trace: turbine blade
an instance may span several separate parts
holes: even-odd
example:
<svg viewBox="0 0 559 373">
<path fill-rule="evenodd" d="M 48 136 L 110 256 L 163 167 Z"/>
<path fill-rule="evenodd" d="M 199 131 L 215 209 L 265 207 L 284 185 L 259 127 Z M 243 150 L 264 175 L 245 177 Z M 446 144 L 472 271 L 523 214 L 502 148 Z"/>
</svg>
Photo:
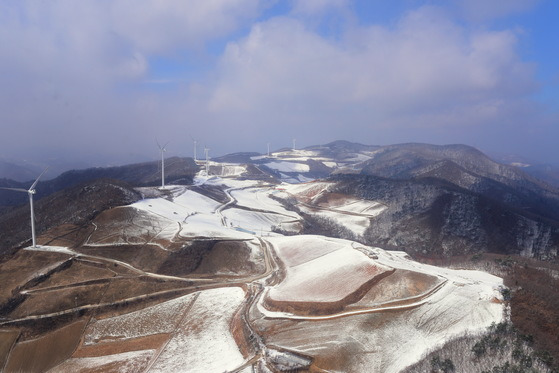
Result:
<svg viewBox="0 0 559 373">
<path fill-rule="evenodd" d="M 31 186 L 28 191 L 29 191 L 33 190 L 41 177 L 45 174 L 49 167 L 46 167 L 45 169 L 39 176 Z"/>
<path fill-rule="evenodd" d="M 4 187 L 0 187 L 1 190 L 9 190 L 13 191 L 26 192 L 27 194 L 28 190 L 20 188 L 12 188 Z"/>
<path fill-rule="evenodd" d="M 162 150 L 162 148 L 157 138 L 156 137 L 156 142 L 158 146 L 159 149 Z"/>
</svg>

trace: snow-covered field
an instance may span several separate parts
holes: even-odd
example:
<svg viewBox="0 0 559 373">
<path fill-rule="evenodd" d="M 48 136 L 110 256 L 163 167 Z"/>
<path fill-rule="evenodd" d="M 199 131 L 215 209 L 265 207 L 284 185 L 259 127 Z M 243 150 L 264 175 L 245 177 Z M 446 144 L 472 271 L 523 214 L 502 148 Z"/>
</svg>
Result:
<svg viewBox="0 0 559 373">
<path fill-rule="evenodd" d="M 112 341 L 120 339 L 127 339 L 141 337 L 161 333 L 172 333 L 176 328 L 180 317 L 185 311 L 188 306 L 192 303 L 194 295 L 184 296 L 136 311 L 118 316 L 99 320 L 93 320 L 88 326 L 85 333 L 84 342 L 85 345 L 90 345 L 105 341 Z"/>
<path fill-rule="evenodd" d="M 199 193 L 189 190 L 184 190 L 184 192 L 174 197 L 172 201 L 162 198 L 157 198 L 145 199 L 130 205 L 141 211 L 145 211 L 162 218 L 177 223 L 174 227 L 173 236 L 177 234 L 182 238 L 201 237 L 228 238 L 233 239 L 251 239 L 252 236 L 224 226 L 221 217 L 216 211 L 221 204 L 214 200 Z"/>
<path fill-rule="evenodd" d="M 351 354 L 352 358 L 341 370 L 346 371 L 371 371 L 397 372 L 420 359 L 424 354 L 451 339 L 469 333 L 480 333 L 493 323 L 501 322 L 504 318 L 504 308 L 500 291 L 503 279 L 478 271 L 452 270 L 421 264 L 408 259 L 404 252 L 389 252 L 379 249 L 368 249 L 379 258 L 374 261 L 383 267 L 416 271 L 439 277 L 447 282 L 426 298 L 396 304 L 392 302 L 367 309 L 354 310 L 333 315 L 317 316 L 304 316 L 283 312 L 269 311 L 259 303 L 260 312 L 271 319 L 286 319 L 298 322 L 272 334 L 268 340 L 275 345 L 321 359 L 347 354 Z M 302 254 L 285 242 L 290 238 L 272 238 L 279 256 L 288 265 L 300 268 L 308 263 L 325 264 L 295 274 L 291 273 L 288 266 L 286 282 L 294 285 L 290 292 L 285 291 L 287 286 L 282 283 L 268 290 L 270 295 L 291 297 L 296 294 L 307 299 L 313 299 L 313 294 L 303 294 L 296 286 L 306 287 L 308 283 L 315 284 L 314 273 L 344 266 L 352 262 L 341 255 L 330 261 L 325 258 L 344 251 L 328 248 L 328 243 L 321 243 L 321 238 L 316 236 L 302 237 L 304 244 L 298 246 Z M 334 270 L 325 279 L 319 277 L 319 281 L 332 285 L 347 281 L 347 273 Z M 319 254 L 321 246 L 325 246 L 323 261 L 308 259 Z M 310 253 L 305 252 L 306 247 L 310 249 Z M 347 247 L 351 247 L 351 243 L 347 241 Z M 309 246 L 314 239 L 316 244 Z"/>
<path fill-rule="evenodd" d="M 261 188 L 249 188 L 245 189 L 239 189 L 231 191 L 231 195 L 237 200 L 237 205 L 240 206 L 263 211 L 269 211 L 289 217 L 292 219 L 302 219 L 299 215 L 292 211 L 287 210 L 276 200 L 270 198 L 274 191 L 272 190 Z"/>
<path fill-rule="evenodd" d="M 158 215 L 174 221 L 178 220 L 182 217 L 183 220 L 190 215 L 197 213 L 212 213 L 219 206 L 218 202 L 200 194 L 190 190 L 185 190 L 180 194 L 172 199 L 174 201 L 170 201 L 164 198 L 152 198 L 139 201 L 131 205 L 131 207 Z"/>
<path fill-rule="evenodd" d="M 330 182 L 315 181 L 310 183 L 302 184 L 283 184 L 282 189 L 287 193 L 285 197 L 289 197 L 289 194 L 293 195 L 299 198 L 306 203 L 312 203 L 312 199 L 316 196 L 322 193 L 328 191 L 332 187 L 332 183 Z"/>
<path fill-rule="evenodd" d="M 367 228 L 369 227 L 371 218 L 367 216 L 354 215 L 336 211 L 332 210 L 328 210 L 314 209 L 303 205 L 299 207 L 303 212 L 313 215 L 333 220 L 333 221 L 342 226 L 350 230 L 354 233 L 359 236 L 363 235 Z"/>
<path fill-rule="evenodd" d="M 307 165 L 302 163 L 286 162 L 271 162 L 265 164 L 266 167 L 276 170 L 280 172 L 292 172 L 296 173 L 301 172 L 305 173 L 310 171 L 310 167 Z"/>
<path fill-rule="evenodd" d="M 375 264 L 375 262 L 363 253 L 353 249 L 349 241 L 329 240 L 319 236 L 312 236 L 303 244 L 299 242 L 300 238 L 296 236 L 287 238 L 270 239 L 279 257 L 286 265 L 286 277 L 280 284 L 271 288 L 268 295 L 273 300 L 279 302 L 299 302 L 314 303 L 337 302 L 352 294 L 367 282 L 389 269 L 384 266 Z M 317 305 L 308 305 L 312 308 Z"/>
<path fill-rule="evenodd" d="M 230 324 L 233 316 L 244 300 L 244 293 L 242 289 L 237 287 L 225 287 L 201 292 L 191 309 L 178 327 L 174 335 L 150 368 L 149 372 L 217 372 L 230 371 L 242 365 L 244 360 L 230 331 Z"/>
<path fill-rule="evenodd" d="M 247 172 L 247 169 L 245 165 L 227 164 L 222 164 L 221 167 L 221 171 L 220 176 L 223 177 L 237 177 L 241 176 Z"/>
<path fill-rule="evenodd" d="M 331 182 L 312 182 L 303 184 L 286 184 L 282 185 L 282 190 L 277 196 L 286 199 L 292 196 L 302 203 L 298 207 L 305 213 L 329 219 L 350 230 L 358 236 L 364 235 L 365 230 L 369 227 L 372 218 L 376 217 L 386 209 L 384 205 L 374 201 L 363 200 L 338 194 L 329 192 L 333 185 Z"/>
<path fill-rule="evenodd" d="M 284 223 L 287 223 L 293 220 L 274 213 L 255 212 L 232 208 L 223 211 L 223 215 L 226 219 L 226 222 L 232 224 L 233 227 L 238 227 L 261 234 L 261 233 L 272 234 L 272 227 L 280 226 Z"/>
<path fill-rule="evenodd" d="M 233 369 L 243 364 L 244 360 L 230 332 L 230 323 L 233 315 L 244 300 L 244 291 L 238 287 L 225 287 L 195 293 L 137 311 L 114 317 L 95 321 L 89 325 L 86 331 L 84 344 L 95 345 L 104 341 L 116 341 L 164 333 L 172 334 L 170 340 L 165 344 L 151 363 L 150 372 L 219 372 Z M 99 367 L 115 361 L 129 360 L 129 366 L 139 359 L 144 360 L 148 354 L 150 359 L 155 351 L 139 351 L 131 353 L 106 356 L 102 358 L 79 358 L 68 360 L 63 371 L 94 366 Z"/>
</svg>

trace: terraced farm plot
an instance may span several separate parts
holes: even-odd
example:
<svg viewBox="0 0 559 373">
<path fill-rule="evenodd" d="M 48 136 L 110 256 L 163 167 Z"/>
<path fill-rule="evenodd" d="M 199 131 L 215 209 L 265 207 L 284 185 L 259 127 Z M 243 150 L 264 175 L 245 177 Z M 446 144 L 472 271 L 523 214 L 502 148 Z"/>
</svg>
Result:
<svg viewBox="0 0 559 373">
<path fill-rule="evenodd" d="M 279 256 L 286 265 L 286 272 L 285 279 L 278 285 L 271 288 L 266 299 L 266 305 L 275 309 L 306 313 L 320 313 L 341 311 L 348 303 L 353 303 L 361 298 L 379 278 L 391 273 L 391 268 L 377 264 L 364 254 L 354 249 L 346 243 L 322 240 L 315 236 L 313 242 L 305 246 L 300 246 L 296 238 L 291 240 L 281 239 L 281 244 L 274 242 Z M 304 255 L 296 255 L 299 251 Z"/>
</svg>

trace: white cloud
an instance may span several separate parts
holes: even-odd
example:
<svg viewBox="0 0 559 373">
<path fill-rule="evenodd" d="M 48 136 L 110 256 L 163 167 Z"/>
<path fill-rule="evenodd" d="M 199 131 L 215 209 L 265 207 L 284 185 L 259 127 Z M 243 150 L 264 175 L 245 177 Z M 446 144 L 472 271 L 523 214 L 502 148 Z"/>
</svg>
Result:
<svg viewBox="0 0 559 373">
<path fill-rule="evenodd" d="M 319 124 L 342 125 L 362 131 L 379 125 L 404 127 L 413 126 L 425 118 L 432 120 L 429 126 L 463 125 L 465 117 L 471 120 L 470 125 L 480 125 L 507 115 L 510 105 L 533 91 L 533 67 L 520 59 L 516 50 L 517 39 L 512 31 L 471 31 L 453 22 L 438 8 L 425 7 L 409 13 L 393 28 L 376 26 L 354 29 L 339 41 L 328 40 L 309 29 L 300 21 L 288 18 L 278 18 L 255 25 L 245 39 L 229 44 L 221 62 L 220 73 L 209 107 L 215 112 L 232 117 L 252 116 L 253 121 L 266 116 L 269 121 L 292 123 L 293 127 L 307 126 L 315 128 Z"/>
<path fill-rule="evenodd" d="M 157 122 L 174 123 L 180 119 L 170 117 L 164 110 L 168 109 L 164 101 L 180 102 L 183 96 L 162 99 L 141 84 L 149 72 L 149 61 L 155 56 L 172 56 L 177 53 L 198 53 L 207 43 L 236 31 L 258 13 L 262 5 L 256 0 L 131 1 L 127 0 L 103 1 L 92 0 L 25 1 L 0 2 L 0 121 L 6 129 L 0 139 L 0 156 L 18 151 L 26 154 L 63 151 L 101 153 L 95 146 L 104 147 L 109 143 L 113 152 L 145 152 L 134 147 L 131 134 L 138 133 L 152 143 Z M 14 139 L 25 139 L 30 134 L 41 141 L 15 143 Z"/>
<path fill-rule="evenodd" d="M 139 3 L 135 0 L 119 0 L 111 4 L 111 20 L 114 31 L 145 53 L 169 53 L 181 47 L 199 47 L 209 40 L 224 36 L 238 28 L 242 23 L 255 17 L 259 12 L 261 5 L 258 0 L 195 0 L 191 1 L 177 0 L 168 0 L 164 1 L 154 0 L 143 1 Z"/>
<path fill-rule="evenodd" d="M 534 90 L 533 66 L 522 61 L 517 52 L 517 34 L 509 30 L 471 29 L 455 21 L 439 7 L 425 7 L 407 13 L 389 26 L 356 26 L 347 0 L 295 0 L 285 14 L 251 23 L 270 0 L 131 1 L 61 0 L 47 2 L 29 1 L 0 2 L 0 122 L 9 127 L 8 135 L 0 137 L 0 151 L 51 152 L 58 148 L 68 152 L 102 153 L 99 148 L 135 153 L 157 152 L 154 142 L 155 135 L 172 137 L 174 145 L 190 155 L 190 134 L 209 145 L 215 152 L 255 150 L 254 143 L 272 141 L 272 147 L 288 146 L 295 133 L 300 144 L 318 143 L 343 138 L 365 142 L 380 142 L 366 138 L 382 129 L 394 135 L 390 141 L 405 141 L 399 136 L 411 129 L 437 129 L 516 122 L 529 118 L 531 108 L 525 97 Z M 151 74 L 150 62 L 159 57 L 173 57 L 181 53 L 196 53 L 214 40 L 231 40 L 217 62 L 208 56 L 207 70 L 192 72 L 179 83 L 172 74 Z M 30 133 L 41 139 L 40 143 L 16 143 L 13 139 L 26 138 Z M 238 31 L 252 25 L 247 34 L 239 39 Z"/>
</svg>

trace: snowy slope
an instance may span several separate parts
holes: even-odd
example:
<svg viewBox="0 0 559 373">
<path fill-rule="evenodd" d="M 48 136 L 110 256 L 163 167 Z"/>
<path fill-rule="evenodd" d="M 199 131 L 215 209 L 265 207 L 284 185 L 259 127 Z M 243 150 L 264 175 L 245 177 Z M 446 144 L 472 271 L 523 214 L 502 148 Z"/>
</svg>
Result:
<svg viewBox="0 0 559 373">
<path fill-rule="evenodd" d="M 480 333 L 493 323 L 501 322 L 504 318 L 504 306 L 500 292 L 503 284 L 500 278 L 478 271 L 452 270 L 421 264 L 408 259 L 404 252 L 389 252 L 376 248 L 368 248 L 339 239 L 338 246 L 350 249 L 354 246 L 366 251 L 375 256 L 377 265 L 398 270 L 410 270 L 438 277 L 445 281 L 426 296 L 397 302 L 388 302 L 322 316 L 301 315 L 283 311 L 271 311 L 262 298 L 258 304 L 257 310 L 268 318 L 291 320 L 297 323 L 273 334 L 269 341 L 280 347 L 320 359 L 330 356 L 335 356 L 347 348 L 356 356 L 343 371 L 368 371 L 373 367 L 378 367 L 376 371 L 397 372 L 420 359 L 424 354 L 451 339 L 469 333 Z M 284 299 L 298 300 L 302 299 L 313 300 L 321 299 L 320 294 L 328 296 L 328 292 L 318 291 L 314 293 L 312 288 L 321 286 L 337 288 L 338 284 L 345 286 L 355 275 L 350 272 L 355 259 L 351 256 L 339 255 L 345 250 L 333 248 L 334 240 L 314 236 L 292 237 L 270 238 L 280 257 L 287 266 L 287 275 L 283 282 L 268 289 L 269 295 Z M 305 266 L 310 266 L 303 271 L 296 270 Z M 314 261 L 317 265 L 311 266 Z"/>
<path fill-rule="evenodd" d="M 240 306 L 244 299 L 244 293 L 242 289 L 235 287 L 209 290 L 201 292 L 174 335 L 151 367 L 149 372 L 198 372 L 202 373 L 230 371 L 243 364 L 244 360 L 231 334 L 229 326 L 234 313 Z"/>
</svg>

